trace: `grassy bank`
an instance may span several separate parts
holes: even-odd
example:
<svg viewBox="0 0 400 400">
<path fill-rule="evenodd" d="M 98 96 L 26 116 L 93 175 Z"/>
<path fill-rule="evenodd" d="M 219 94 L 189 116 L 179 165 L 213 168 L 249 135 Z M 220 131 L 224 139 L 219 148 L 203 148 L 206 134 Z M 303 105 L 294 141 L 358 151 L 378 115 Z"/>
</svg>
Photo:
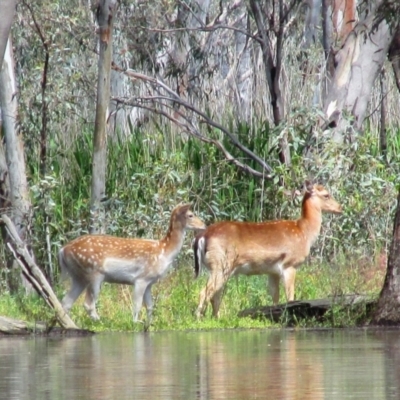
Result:
<svg viewBox="0 0 400 400">
<path fill-rule="evenodd" d="M 189 330 L 280 327 L 286 326 L 285 319 L 278 324 L 264 319 L 256 320 L 248 318 L 239 318 L 237 315 L 240 310 L 270 304 L 271 299 L 266 290 L 266 276 L 256 277 L 241 276 L 230 280 L 226 288 L 218 321 L 212 317 L 210 307 L 203 320 L 197 320 L 194 315 L 200 290 L 204 287 L 207 277 L 206 272 L 198 279 L 194 281 L 191 261 L 186 257 L 180 257 L 171 272 L 160 282 L 153 287 L 153 295 L 155 303 L 154 317 L 150 330 L 154 331 L 175 330 Z M 367 294 L 373 298 L 378 295 L 383 281 L 385 270 L 385 261 L 383 255 L 375 260 L 357 259 L 328 264 L 311 258 L 298 272 L 296 287 L 296 298 L 305 300 L 350 293 Z M 79 327 L 96 331 L 142 331 L 144 327 L 143 323 L 133 323 L 131 311 L 132 301 L 132 290 L 131 286 L 105 284 L 101 290 L 98 306 L 101 321 L 93 322 L 87 315 L 82 305 L 84 296 L 80 297 L 70 314 Z M 51 321 L 53 315 L 46 307 L 42 299 L 23 295 L 9 295 L 3 293 L 0 297 L 0 315 L 34 321 Z M 326 322 L 317 322 L 313 320 L 298 320 L 297 327 L 326 327 L 353 326 L 364 320 L 363 309 L 350 313 L 338 307 Z M 68 284 L 57 287 L 57 294 L 61 298 Z M 281 302 L 285 300 L 281 289 Z M 145 308 L 141 317 L 145 321 Z"/>
</svg>

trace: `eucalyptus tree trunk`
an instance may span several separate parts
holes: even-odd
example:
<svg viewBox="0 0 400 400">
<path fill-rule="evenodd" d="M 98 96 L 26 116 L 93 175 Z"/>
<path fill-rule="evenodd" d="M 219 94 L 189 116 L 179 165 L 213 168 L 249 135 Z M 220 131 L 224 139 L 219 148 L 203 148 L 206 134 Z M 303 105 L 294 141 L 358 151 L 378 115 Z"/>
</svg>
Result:
<svg viewBox="0 0 400 400">
<path fill-rule="evenodd" d="M 22 138 L 22 133 L 18 129 L 18 118 L 17 91 L 12 50 L 11 40 L 9 40 L 5 53 L 0 75 L 0 100 L 2 123 L 2 133 L 5 140 L 5 155 L 7 167 L 7 171 L 1 170 L 1 190 L 4 197 L 1 202 L 5 208 L 16 228 L 21 239 L 26 242 L 30 227 L 31 202 L 30 203 L 24 155 L 24 146 Z M 23 284 L 29 292 L 32 288 L 28 281 L 21 275 Z M 9 269 L 18 265 L 11 258 L 8 264 Z M 13 282 L 9 282 L 10 288 L 15 289 Z M 0 167 L 5 168 L 4 164 Z"/>
<path fill-rule="evenodd" d="M 389 252 L 386 275 L 383 287 L 379 298 L 378 303 L 373 315 L 372 324 L 387 325 L 400 325 L 400 189 L 399 191 L 394 222 L 393 235 Z"/>
<path fill-rule="evenodd" d="M 119 106 L 116 102 L 110 100 L 109 108 L 110 112 L 109 123 L 109 136 L 111 139 L 115 139 L 119 136 L 127 137 L 129 134 L 129 126 L 128 124 L 129 112 L 127 108 L 123 106 Z M 129 98 L 129 80 L 125 75 L 111 69 L 110 84 L 110 91 L 111 97 L 122 98 Z M 121 49 L 127 48 L 127 42 L 123 32 L 119 31 L 118 34 L 114 34 L 113 53 L 113 60 L 119 65 L 126 67 L 130 64 L 129 63 Z"/>
<path fill-rule="evenodd" d="M 323 43 L 326 59 L 334 53 L 334 48 L 339 48 L 348 35 L 353 29 L 356 22 L 356 6 L 357 0 L 323 0 L 322 5 L 322 21 Z M 328 61 L 334 61 L 332 58 Z M 331 72 L 329 68 L 328 72 Z"/>
<path fill-rule="evenodd" d="M 95 124 L 93 142 L 92 173 L 91 198 L 91 220 L 89 229 L 91 233 L 97 233 L 102 231 L 102 222 L 103 222 L 101 202 L 105 197 L 105 186 L 107 159 L 107 134 L 108 108 L 110 100 L 110 81 L 112 54 L 112 41 L 113 37 L 112 33 L 117 1 L 115 0 L 101 0 L 98 4 L 97 15 L 99 38 L 98 80 Z"/>
<path fill-rule="evenodd" d="M 0 0 L 0 11 L 1 9 L 0 16 L 0 64 L 1 66 L 7 45 L 7 43 L 16 8 L 17 0 Z"/>
<path fill-rule="evenodd" d="M 394 33 L 386 19 L 377 19 L 377 7 L 369 6 L 364 9 L 360 19 L 352 31 L 348 33 L 341 47 L 337 52 L 331 53 L 333 58 L 331 63 L 328 56 L 328 72 L 330 76 L 327 80 L 326 96 L 323 100 L 324 104 L 324 110 L 328 127 L 334 128 L 332 138 L 340 144 L 348 133 L 351 141 L 353 129 L 360 130 L 364 121 L 373 86 L 383 66 Z"/>
<path fill-rule="evenodd" d="M 357 0 L 331 0 L 327 2 L 331 4 L 331 17 L 336 41 L 342 42 L 352 30 L 354 26 L 356 19 L 356 6 Z"/>
</svg>

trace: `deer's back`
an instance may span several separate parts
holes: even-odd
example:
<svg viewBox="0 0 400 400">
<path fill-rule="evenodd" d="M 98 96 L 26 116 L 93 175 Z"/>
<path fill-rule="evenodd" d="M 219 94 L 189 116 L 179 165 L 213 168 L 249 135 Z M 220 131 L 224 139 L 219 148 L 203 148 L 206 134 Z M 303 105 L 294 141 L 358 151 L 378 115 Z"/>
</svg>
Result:
<svg viewBox="0 0 400 400">
<path fill-rule="evenodd" d="M 287 220 L 257 223 L 230 221 L 225 221 L 209 226 L 202 236 L 205 241 L 205 258 L 204 263 L 208 267 L 223 260 L 234 269 L 238 269 L 235 273 L 253 274 L 266 273 L 277 266 L 295 266 L 303 262 L 309 252 L 309 244 L 306 237 L 296 221 Z"/>
<path fill-rule="evenodd" d="M 142 239 L 120 238 L 107 235 L 86 235 L 76 239 L 64 246 L 60 253 L 61 264 L 64 264 L 64 268 L 72 272 L 90 273 L 97 272 L 110 276 L 110 282 L 113 279 L 118 280 L 120 276 L 125 276 L 140 275 L 145 268 L 149 272 L 157 270 L 160 259 L 161 252 L 158 241 Z"/>
</svg>

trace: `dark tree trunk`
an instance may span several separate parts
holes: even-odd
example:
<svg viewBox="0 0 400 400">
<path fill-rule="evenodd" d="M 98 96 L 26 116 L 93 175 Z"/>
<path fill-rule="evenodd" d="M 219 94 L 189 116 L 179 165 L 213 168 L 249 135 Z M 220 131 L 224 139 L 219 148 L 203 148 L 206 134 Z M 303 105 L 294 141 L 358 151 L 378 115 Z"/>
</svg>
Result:
<svg viewBox="0 0 400 400">
<path fill-rule="evenodd" d="M 389 49 L 389 59 L 392 64 L 393 69 L 395 77 L 396 84 L 399 91 L 400 93 L 400 24 L 397 28 Z"/>
<path fill-rule="evenodd" d="M 388 258 L 388 262 L 386 275 L 383 288 L 381 292 L 377 307 L 374 312 L 372 320 L 372 324 L 387 325 L 396 325 L 400 324 L 400 188 L 399 190 L 396 212 L 394 222 L 393 235 Z"/>
<path fill-rule="evenodd" d="M 387 106 L 387 96 L 386 77 L 386 73 L 383 67 L 380 77 L 381 99 L 381 103 L 380 134 L 380 151 L 381 155 L 386 156 L 387 150 L 387 139 L 386 128 Z"/>
<path fill-rule="evenodd" d="M 270 21 L 265 16 L 269 14 L 263 10 L 259 1 L 251 0 L 250 5 L 252 14 L 257 26 L 259 41 L 261 48 L 267 84 L 271 100 L 271 105 L 273 113 L 274 123 L 277 126 L 285 119 L 285 108 L 284 99 L 281 81 L 282 77 L 283 54 L 284 38 L 284 27 L 289 14 L 284 8 L 283 0 L 279 0 L 277 9 L 272 11 Z M 291 162 L 290 151 L 287 136 L 283 135 L 279 142 L 279 148 L 278 153 L 280 162 L 290 166 Z M 275 36 L 276 44 L 274 49 L 271 45 L 274 41 L 268 36 L 275 32 Z M 275 24 L 272 20 L 277 21 L 277 26 L 268 26 L 268 24 Z"/>
</svg>

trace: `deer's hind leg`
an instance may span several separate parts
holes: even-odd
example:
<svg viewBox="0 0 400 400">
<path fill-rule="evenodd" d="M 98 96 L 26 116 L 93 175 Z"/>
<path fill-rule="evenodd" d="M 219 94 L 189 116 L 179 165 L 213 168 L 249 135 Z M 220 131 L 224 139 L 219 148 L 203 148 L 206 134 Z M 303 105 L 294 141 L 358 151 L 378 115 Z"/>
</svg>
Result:
<svg viewBox="0 0 400 400">
<path fill-rule="evenodd" d="M 78 278 L 80 277 L 71 276 L 71 287 L 69 291 L 67 293 L 62 300 L 62 305 L 65 311 L 68 313 L 72 306 L 87 286 L 88 282 Z"/>
<path fill-rule="evenodd" d="M 98 274 L 93 277 L 87 287 L 85 300 L 84 307 L 91 318 L 96 321 L 100 319 L 100 318 L 96 310 L 96 304 L 102 283 L 104 279 L 104 275 Z"/>
<path fill-rule="evenodd" d="M 206 287 L 201 291 L 199 299 L 199 304 L 195 315 L 199 318 L 204 315 L 207 308 L 209 302 L 211 301 L 213 310 L 214 317 L 218 318 L 219 314 L 219 309 L 222 298 L 223 292 L 224 287 L 229 277 L 225 272 L 224 267 L 224 261 L 222 261 L 213 263 L 209 269 L 210 271 L 210 275 L 207 282 Z"/>
<path fill-rule="evenodd" d="M 219 310 L 222 299 L 223 294 L 224 290 L 225 282 L 224 282 L 221 287 L 217 290 L 215 292 L 211 299 L 211 301 L 213 312 L 213 316 L 216 318 L 220 317 L 219 316 Z"/>
<path fill-rule="evenodd" d="M 208 279 L 206 286 L 202 290 L 199 297 L 199 304 L 196 313 L 197 319 L 204 315 L 208 305 L 210 301 L 212 302 L 213 312 L 214 317 L 218 317 L 219 306 L 221 299 L 221 295 L 225 281 L 223 281 L 218 275 L 220 274 L 211 274 Z"/>
</svg>

